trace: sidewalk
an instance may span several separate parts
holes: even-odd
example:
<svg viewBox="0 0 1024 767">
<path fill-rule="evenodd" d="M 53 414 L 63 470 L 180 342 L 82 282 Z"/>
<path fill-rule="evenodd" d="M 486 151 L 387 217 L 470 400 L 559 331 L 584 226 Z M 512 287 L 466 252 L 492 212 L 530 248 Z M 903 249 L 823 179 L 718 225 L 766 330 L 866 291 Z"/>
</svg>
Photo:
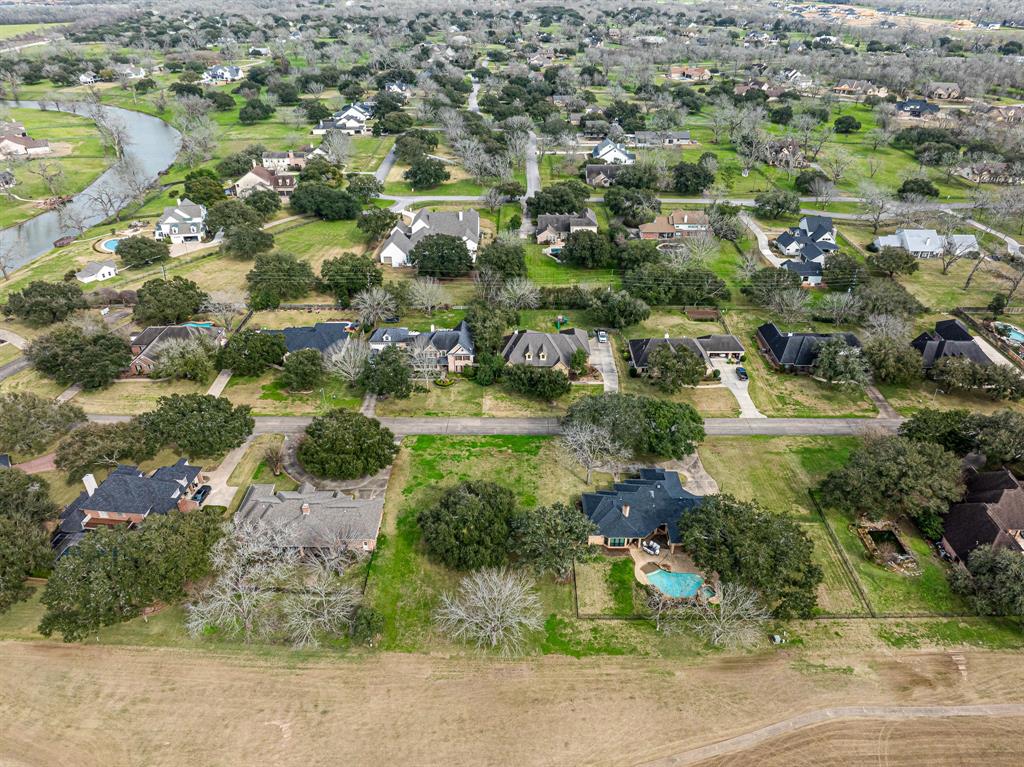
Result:
<svg viewBox="0 0 1024 767">
<path fill-rule="evenodd" d="M 206 395 L 217 397 L 221 396 L 229 381 L 232 376 L 232 371 L 228 369 L 220 371 L 220 372 L 208 390 Z"/>
</svg>

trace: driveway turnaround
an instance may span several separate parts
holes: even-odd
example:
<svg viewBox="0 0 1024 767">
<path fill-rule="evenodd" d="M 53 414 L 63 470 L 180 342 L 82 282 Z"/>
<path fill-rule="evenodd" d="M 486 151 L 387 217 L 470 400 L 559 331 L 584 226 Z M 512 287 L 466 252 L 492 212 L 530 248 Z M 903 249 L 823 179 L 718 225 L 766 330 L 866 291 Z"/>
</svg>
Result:
<svg viewBox="0 0 1024 767">
<path fill-rule="evenodd" d="M 740 380 L 736 371 L 736 365 L 731 365 L 721 359 L 712 359 L 713 368 L 719 371 L 722 383 L 732 392 L 740 407 L 740 418 L 766 418 L 756 407 L 748 392 L 749 380 Z"/>
<path fill-rule="evenodd" d="M 602 375 L 605 393 L 615 393 L 619 391 L 619 383 L 618 374 L 611 342 L 599 343 L 595 337 L 589 341 L 590 349 L 590 362 Z"/>
</svg>

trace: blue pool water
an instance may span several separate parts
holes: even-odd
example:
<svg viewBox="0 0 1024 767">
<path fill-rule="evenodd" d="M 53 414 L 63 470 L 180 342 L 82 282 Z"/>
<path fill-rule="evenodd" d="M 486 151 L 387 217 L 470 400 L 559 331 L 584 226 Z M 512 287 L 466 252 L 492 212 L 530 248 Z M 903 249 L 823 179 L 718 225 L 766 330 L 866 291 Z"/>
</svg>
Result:
<svg viewBox="0 0 1024 767">
<path fill-rule="evenodd" d="M 1024 343 L 1024 331 L 1022 331 L 1018 328 L 1012 325 L 1003 325 L 1003 327 L 1009 329 L 1008 336 L 1010 339 L 1018 343 Z"/>
<path fill-rule="evenodd" d="M 103 248 L 110 252 L 116 252 L 119 241 L 119 239 L 108 239 L 101 244 Z"/>
<path fill-rule="evenodd" d="M 659 569 L 647 575 L 650 583 L 667 596 L 674 598 L 694 597 L 704 584 L 704 580 L 701 575 L 694 573 L 674 573 Z"/>
</svg>

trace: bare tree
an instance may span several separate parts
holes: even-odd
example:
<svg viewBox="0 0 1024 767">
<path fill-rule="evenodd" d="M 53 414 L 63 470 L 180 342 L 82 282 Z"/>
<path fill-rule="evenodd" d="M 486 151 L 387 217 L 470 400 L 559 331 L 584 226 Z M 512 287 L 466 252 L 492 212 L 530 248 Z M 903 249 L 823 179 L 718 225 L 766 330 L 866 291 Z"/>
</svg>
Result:
<svg viewBox="0 0 1024 767">
<path fill-rule="evenodd" d="M 397 311 L 397 302 L 392 293 L 379 286 L 373 286 L 357 294 L 352 301 L 352 306 L 358 314 L 360 321 L 365 325 L 374 325 L 394 315 Z"/>
<path fill-rule="evenodd" d="M 802 288 L 792 288 L 774 293 L 769 302 L 769 309 L 787 323 L 793 323 L 806 320 L 810 311 L 810 298 Z"/>
<path fill-rule="evenodd" d="M 434 619 L 438 628 L 453 639 L 472 642 L 479 648 L 497 649 L 504 655 L 518 654 L 528 632 L 541 629 L 543 610 L 532 581 L 526 574 L 502 569 L 483 569 L 466 576 L 461 582 L 456 594 L 442 594 L 440 607 L 435 611 Z"/>
<path fill-rule="evenodd" d="M 677 247 L 672 248 L 670 252 L 673 261 L 682 264 L 696 262 L 701 263 L 706 262 L 718 255 L 720 251 L 720 247 L 718 241 L 708 233 L 700 233 L 693 236 L 683 238 Z"/>
<path fill-rule="evenodd" d="M 338 352 L 331 354 L 325 361 L 325 367 L 329 373 L 336 376 L 345 381 L 352 383 L 356 381 L 362 373 L 371 353 L 368 345 L 363 341 L 351 337 Z"/>
<path fill-rule="evenodd" d="M 293 646 L 297 648 L 318 647 L 322 635 L 342 635 L 351 624 L 352 617 L 361 600 L 358 591 L 352 586 L 339 584 L 336 576 L 327 568 L 317 564 L 303 567 L 310 574 L 303 580 L 303 587 L 286 594 L 282 600 L 283 626 Z"/>
<path fill-rule="evenodd" d="M 610 466 L 626 459 L 630 452 L 615 440 L 609 430 L 601 426 L 586 422 L 572 421 L 564 428 L 560 440 L 562 448 L 572 459 L 586 470 L 586 484 L 591 485 L 592 471 Z"/>
<path fill-rule="evenodd" d="M 852 157 L 845 151 L 837 149 L 829 153 L 822 163 L 834 184 L 839 184 L 852 163 Z"/>
<path fill-rule="evenodd" d="M 410 286 L 409 295 L 412 306 L 431 316 L 438 307 L 446 304 L 448 298 L 446 292 L 437 279 L 430 277 L 422 277 L 413 281 Z"/>
<path fill-rule="evenodd" d="M 906 340 L 909 336 L 911 327 L 908 320 L 897 315 L 889 314 L 873 314 L 868 316 L 864 323 L 869 335 L 874 338 L 884 338 L 898 340 Z"/>
<path fill-rule="evenodd" d="M 495 187 L 490 187 L 485 194 L 483 200 L 485 206 L 490 212 L 494 212 L 498 207 L 502 205 L 505 199 L 505 195 L 500 190 Z"/>
<path fill-rule="evenodd" d="M 700 599 L 688 608 L 689 622 L 695 632 L 713 646 L 739 647 L 755 645 L 764 636 L 764 625 L 770 617 L 769 611 L 765 608 L 756 592 L 740 584 L 721 583 L 718 589 L 716 605 Z"/>
<path fill-rule="evenodd" d="M 419 381 L 430 381 L 438 376 L 439 370 L 436 354 L 421 344 L 414 344 L 409 354 L 409 361 L 413 378 Z"/>
<path fill-rule="evenodd" d="M 819 310 L 837 324 L 843 324 L 860 314 L 861 300 L 851 293 L 843 292 L 831 292 L 823 296 L 818 306 Z"/>
<path fill-rule="evenodd" d="M 266 446 L 262 455 L 264 463 L 269 467 L 275 476 L 280 476 L 283 470 L 286 456 L 284 445 L 280 442 L 274 441 Z"/>
<path fill-rule="evenodd" d="M 507 280 L 501 289 L 499 301 L 503 306 L 517 311 L 536 308 L 540 303 L 540 292 L 536 285 L 527 278 L 519 277 Z"/>
<path fill-rule="evenodd" d="M 340 131 L 332 130 L 326 133 L 320 146 L 320 150 L 324 152 L 325 158 L 331 163 L 335 165 L 344 165 L 347 161 L 351 153 L 351 138 Z"/>
<path fill-rule="evenodd" d="M 51 197 L 57 197 L 61 196 L 66 184 L 66 180 L 62 166 L 58 163 L 43 159 L 41 159 L 29 165 L 29 172 L 39 177 L 46 187 Z"/>
<path fill-rule="evenodd" d="M 246 303 L 243 294 L 231 290 L 211 291 L 201 308 L 202 312 L 211 316 L 228 331 L 232 330 L 232 325 L 236 316 L 244 314 L 246 310 Z"/>
<path fill-rule="evenodd" d="M 896 204 L 894 199 L 888 194 L 872 183 L 861 183 L 858 188 L 858 193 L 862 200 L 862 204 L 873 228 L 873 233 L 877 234 L 881 221 L 889 215 L 895 208 Z"/>
<path fill-rule="evenodd" d="M 818 177 L 813 180 L 811 184 L 811 192 L 818 205 L 827 206 L 834 199 L 835 193 L 835 185 L 828 179 Z"/>
<path fill-rule="evenodd" d="M 946 275 L 954 264 L 968 255 L 968 249 L 954 238 L 951 232 L 947 232 L 943 239 L 943 244 L 941 250 L 938 255 L 942 264 L 942 274 Z"/>
</svg>

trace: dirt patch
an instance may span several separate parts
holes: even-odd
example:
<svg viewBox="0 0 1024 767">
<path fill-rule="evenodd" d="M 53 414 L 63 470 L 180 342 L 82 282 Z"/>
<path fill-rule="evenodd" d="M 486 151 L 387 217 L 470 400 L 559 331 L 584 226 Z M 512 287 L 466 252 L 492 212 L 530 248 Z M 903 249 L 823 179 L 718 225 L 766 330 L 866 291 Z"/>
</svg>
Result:
<svg viewBox="0 0 1024 767">
<path fill-rule="evenodd" d="M 553 657 L 510 662 L 461 657 L 390 654 L 349 657 L 326 653 L 315 658 L 286 652 L 232 653 L 105 646 L 69 646 L 40 642 L 0 643 L 0 763 L 20 765 L 130 765 L 232 764 L 319 765 L 342 751 L 350 764 L 471 765 L 639 765 L 721 739 L 736 736 L 805 711 L 831 706 L 999 702 L 1020 702 L 1024 696 L 1013 674 L 1019 655 L 968 653 L 965 680 L 945 653 L 909 653 L 797 662 L 785 653 L 704 660 L 699 667 L 682 660 Z M 916 764 L 1010 763 L 968 759 L 956 763 L 942 758 L 940 745 L 957 754 L 956 741 L 932 729 L 934 746 L 919 738 Z M 1009 730 L 997 737 L 989 722 L 965 719 L 954 722 L 955 733 L 986 733 L 1005 745 Z M 658 737 L 637 738 L 636 722 Z M 53 722 L 74 722 L 52 738 Z M 826 751 L 841 753 L 844 743 L 827 741 Z M 765 764 L 809 764 L 806 758 Z M 110 715 L 119 715 L 116 733 L 110 729 Z M 870 748 L 866 729 L 857 741 Z M 864 764 L 854 758 L 827 763 Z"/>
</svg>

